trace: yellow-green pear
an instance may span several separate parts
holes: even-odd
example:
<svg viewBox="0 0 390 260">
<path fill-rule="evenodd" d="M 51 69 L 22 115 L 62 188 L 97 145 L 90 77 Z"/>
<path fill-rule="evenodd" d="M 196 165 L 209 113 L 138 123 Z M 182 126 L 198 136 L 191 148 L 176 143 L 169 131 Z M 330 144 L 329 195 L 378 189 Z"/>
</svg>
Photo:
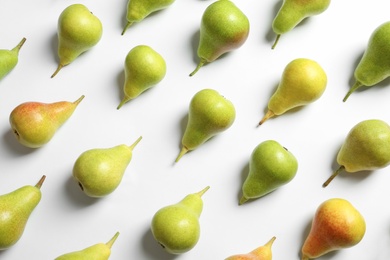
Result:
<svg viewBox="0 0 390 260">
<path fill-rule="evenodd" d="M 273 49 L 275 48 L 278 42 L 281 35 L 286 33 L 290 31 L 297 26 L 300 22 L 306 18 L 323 13 L 329 6 L 331 1 L 329 0 L 283 0 L 283 3 L 273 21 L 272 26 L 273 31 L 275 32 L 277 36 L 272 48 Z"/>
<path fill-rule="evenodd" d="M 19 44 L 10 50 L 6 49 L 1 49 L 0 52 L 0 80 L 2 79 L 15 68 L 18 62 L 19 56 L 19 52 L 21 48 L 24 44 L 27 38 L 23 38 L 19 43 Z"/>
<path fill-rule="evenodd" d="M 268 103 L 268 110 L 265 115 L 259 123 L 260 125 L 270 118 L 276 115 L 280 115 L 293 108 L 310 104 L 321 97 L 326 88 L 327 82 L 327 75 L 321 66 L 314 60 L 303 58 L 298 58 L 290 62 L 285 68 L 282 75 L 281 80 L 275 92 L 271 97 Z"/>
<path fill-rule="evenodd" d="M 129 146 L 124 144 L 119 145 L 109 148 L 97 148 L 88 150 L 82 153 L 77 159 L 73 167 L 73 176 L 84 193 L 91 197 L 104 197 L 111 193 L 118 187 L 129 164 L 132 158 L 133 150 L 143 137 L 139 137 L 133 144 Z"/>
<path fill-rule="evenodd" d="M 101 22 L 98 17 L 93 14 L 84 4 L 72 4 L 63 10 L 58 19 L 58 51 L 59 63 L 56 71 L 52 74 L 52 78 L 65 66 L 72 62 L 83 53 L 97 44 L 101 39 L 103 31 L 103 27 Z"/>
<path fill-rule="evenodd" d="M 111 250 L 112 246 L 119 235 L 121 233 L 117 232 L 107 243 L 101 243 L 95 244 L 84 249 L 64 254 L 54 259 L 57 260 L 108 260 L 111 254 Z"/>
<path fill-rule="evenodd" d="M 342 171 L 344 170 L 349 173 L 352 173 L 365 170 L 374 170 L 384 168 L 390 164 L 390 126 L 385 121 L 377 119 L 367 119 L 369 120 L 364 120 L 355 125 L 349 132 L 337 155 L 337 162 L 340 166 L 329 178 L 322 186 L 325 187 Z"/>
<path fill-rule="evenodd" d="M 144 45 L 138 45 L 130 50 L 127 55 L 125 61 L 124 65 L 125 69 L 125 81 L 123 89 L 124 95 L 123 99 L 117 108 L 118 109 L 124 104 L 129 101 L 137 97 L 142 93 L 147 90 L 159 83 L 166 75 L 166 63 L 163 57 L 153 49 L 151 47 Z"/>
<path fill-rule="evenodd" d="M 84 97 L 83 95 L 74 102 L 62 101 L 51 103 L 33 102 L 26 102 L 21 104 L 14 108 L 9 117 L 10 124 L 13 132 L 18 141 L 24 146 L 32 148 L 40 148 L 51 140 L 56 132 L 71 116 Z"/>
<path fill-rule="evenodd" d="M 185 196 L 182 200 L 177 203 L 163 207 L 156 212 L 152 219 L 151 228 L 152 233 L 157 242 L 168 252 L 172 254 L 181 254 L 187 252 L 195 247 L 200 237 L 200 227 L 199 218 L 203 209 L 202 195 L 209 189 L 209 185 L 201 191 Z"/>
<path fill-rule="evenodd" d="M 225 259 L 226 260 L 272 260 L 272 246 L 276 238 L 274 235 L 265 245 L 260 246 L 257 248 L 248 253 L 242 254 L 233 255 Z"/>
<path fill-rule="evenodd" d="M 44 174 L 35 186 L 29 185 L 24 186 L 6 194 L 0 196 L 0 250 L 5 250 L 17 243 L 21 237 L 31 214 L 41 200 L 41 191 L 40 189 L 46 177 Z"/>
</svg>

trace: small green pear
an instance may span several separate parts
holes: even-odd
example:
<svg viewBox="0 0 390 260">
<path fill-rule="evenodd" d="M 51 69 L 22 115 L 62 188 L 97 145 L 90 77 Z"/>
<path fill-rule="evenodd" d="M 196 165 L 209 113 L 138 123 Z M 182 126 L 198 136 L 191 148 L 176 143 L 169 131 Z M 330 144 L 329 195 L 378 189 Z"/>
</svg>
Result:
<svg viewBox="0 0 390 260">
<path fill-rule="evenodd" d="M 290 31 L 297 26 L 300 22 L 306 18 L 323 13 L 329 7 L 331 0 L 313 0 L 309 1 L 305 0 L 284 0 L 282 5 L 274 19 L 272 25 L 273 30 L 277 36 L 272 48 L 273 49 L 275 48 L 278 42 L 281 35 L 286 33 Z"/>
<path fill-rule="evenodd" d="M 327 75 L 321 66 L 314 60 L 303 58 L 299 58 L 290 62 L 284 69 L 281 80 L 276 91 L 271 97 L 268 103 L 268 110 L 265 115 L 259 123 L 260 125 L 270 118 L 276 115 L 280 115 L 293 108 L 310 104 L 320 98 L 326 89 L 327 81 Z"/>
<path fill-rule="evenodd" d="M 244 254 L 233 255 L 225 259 L 226 260 L 272 260 L 272 246 L 276 238 L 274 235 L 265 245 L 260 246 L 257 248 L 248 253 Z"/>
<path fill-rule="evenodd" d="M 209 63 L 214 61 L 222 55 L 235 50 L 242 46 L 246 41 L 249 35 L 250 25 L 249 20 L 245 14 L 230 0 L 217 0 L 208 6 L 204 12 L 201 19 L 199 44 L 197 54 L 200 60 L 195 70 L 189 76 L 193 76 L 205 63 Z"/>
<path fill-rule="evenodd" d="M 26 38 L 23 38 L 19 43 L 19 44 L 10 50 L 6 49 L 1 49 L 0 52 L 0 80 L 2 79 L 15 68 L 18 62 L 19 56 L 19 52 L 26 40 Z"/>
<path fill-rule="evenodd" d="M 251 199 L 259 198 L 265 195 L 290 182 L 296 175 L 298 168 L 298 162 L 293 154 L 276 141 L 272 140 L 266 140 L 255 147 L 251 155 L 249 166 L 249 173 L 242 186 L 243 195 L 239 202 L 240 205 Z"/>
<path fill-rule="evenodd" d="M 137 97 L 142 93 L 147 90 L 159 83 L 166 75 L 166 63 L 163 57 L 153 49 L 151 47 L 144 45 L 138 45 L 130 50 L 127 55 L 125 61 L 124 68 L 125 66 L 125 83 L 123 89 L 124 93 L 124 97 L 121 102 L 117 108 L 118 109 L 124 104 L 129 101 Z"/>
<path fill-rule="evenodd" d="M 137 23 L 142 21 L 143 20 L 152 13 L 167 8 L 175 2 L 175 0 L 146 0 L 148 1 L 142 0 L 129 0 L 127 6 L 127 13 L 126 18 L 127 22 L 124 29 L 123 28 L 122 34 L 123 36 L 126 31 L 133 23 Z"/>
<path fill-rule="evenodd" d="M 14 108 L 10 115 L 9 119 L 11 127 L 15 136 L 20 143 L 26 147 L 35 148 L 41 147 L 50 141 L 56 132 L 71 116 L 84 97 L 83 94 L 79 99 L 74 102 L 62 101 L 52 103 L 32 102 L 26 102 L 21 104 Z"/>
<path fill-rule="evenodd" d="M 64 254 L 54 259 L 57 260 L 108 260 L 111 254 L 111 248 L 120 233 L 118 232 L 106 243 L 101 243 L 95 244 L 79 251 L 76 251 Z"/>
<path fill-rule="evenodd" d="M 195 149 L 214 136 L 228 129 L 234 122 L 236 114 L 234 106 L 231 101 L 228 100 L 221 95 L 216 90 L 210 89 L 203 89 L 196 93 L 191 100 L 189 107 L 188 120 L 186 128 L 182 138 L 182 149 L 174 162 L 178 162 L 183 155 L 190 151 Z"/>
<path fill-rule="evenodd" d="M 201 191 L 185 196 L 182 200 L 175 204 L 166 206 L 158 210 L 152 218 L 151 227 L 152 234 L 158 243 L 168 252 L 172 254 L 181 254 L 187 252 L 195 247 L 200 237 L 200 225 L 199 220 L 203 207 L 202 195 L 209 189 L 209 185 Z"/>
<path fill-rule="evenodd" d="M 132 159 L 133 150 L 143 137 L 140 137 L 130 146 L 122 144 L 109 148 L 97 148 L 85 151 L 77 159 L 73 168 L 73 176 L 85 194 L 91 197 L 103 197 L 113 192 L 120 184 L 127 167 Z"/>
<path fill-rule="evenodd" d="M 98 43 L 102 37 L 103 29 L 101 21 L 83 4 L 72 4 L 63 10 L 58 19 L 58 49 L 59 63 L 56 71 L 52 74 L 52 78 L 65 66 L 72 62 L 83 53 L 90 49 Z"/>
<path fill-rule="evenodd" d="M 366 170 L 374 170 L 384 168 L 390 164 L 390 126 L 384 121 L 377 119 L 370 119 L 368 120 L 364 120 L 355 125 L 349 132 L 337 155 L 337 162 L 340 166 L 329 178 L 323 185 L 324 188 L 343 170 L 350 173 Z"/>
<path fill-rule="evenodd" d="M 357 89 L 363 86 L 371 87 L 377 84 L 385 79 L 390 76 L 390 65 L 388 61 L 390 57 L 390 21 L 384 23 L 377 27 L 371 35 L 369 39 L 367 47 L 361 59 L 354 72 L 355 82 L 351 89 L 347 93 L 343 100 L 345 102 L 352 93 Z"/>
<path fill-rule="evenodd" d="M 5 250 L 16 244 L 21 237 L 31 214 L 41 200 L 41 191 L 40 189 L 46 177 L 44 174 L 35 186 L 27 185 L 6 194 L 0 196 L 0 250 Z"/>
</svg>

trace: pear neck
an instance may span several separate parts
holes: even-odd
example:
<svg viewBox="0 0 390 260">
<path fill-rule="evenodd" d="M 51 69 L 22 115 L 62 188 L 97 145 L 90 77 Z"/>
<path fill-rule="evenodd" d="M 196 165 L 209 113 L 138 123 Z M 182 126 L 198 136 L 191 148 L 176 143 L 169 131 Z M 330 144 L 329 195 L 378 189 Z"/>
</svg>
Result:
<svg viewBox="0 0 390 260">
<path fill-rule="evenodd" d="M 121 233 L 117 232 L 115 234 L 106 244 L 110 249 L 114 243 L 119 235 Z"/>
</svg>

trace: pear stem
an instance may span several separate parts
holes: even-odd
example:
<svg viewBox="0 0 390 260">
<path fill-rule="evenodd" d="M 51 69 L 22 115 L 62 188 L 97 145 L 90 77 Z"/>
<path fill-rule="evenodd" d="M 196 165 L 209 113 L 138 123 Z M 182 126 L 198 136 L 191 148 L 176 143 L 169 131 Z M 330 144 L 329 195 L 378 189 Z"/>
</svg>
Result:
<svg viewBox="0 0 390 260">
<path fill-rule="evenodd" d="M 125 96 L 120 103 L 117 108 L 118 110 L 126 103 L 130 100 L 129 98 Z"/>
<path fill-rule="evenodd" d="M 106 244 L 110 249 L 119 235 L 121 233 L 117 232 L 116 233 Z"/>
<path fill-rule="evenodd" d="M 241 205 L 248 201 L 249 199 L 243 196 L 242 196 L 240 200 L 239 201 L 239 205 Z"/>
<path fill-rule="evenodd" d="M 46 177 L 44 174 L 35 186 L 36 188 L 40 189 Z"/>
<path fill-rule="evenodd" d="M 121 34 L 122 35 L 124 35 L 126 31 L 133 23 L 131 22 L 127 22 L 127 23 L 124 28 Z"/>
<path fill-rule="evenodd" d="M 281 34 L 277 34 L 276 37 L 275 41 L 271 48 L 271 49 L 275 49 L 276 46 L 280 38 Z"/>
<path fill-rule="evenodd" d="M 265 121 L 274 116 L 275 116 L 275 114 L 272 110 L 268 110 L 264 116 L 261 120 L 258 125 L 262 125 Z"/>
<path fill-rule="evenodd" d="M 211 186 L 209 186 L 205 187 L 204 189 L 197 193 L 195 193 L 201 197 L 210 187 Z"/>
<path fill-rule="evenodd" d="M 76 106 L 77 105 L 83 100 L 85 96 L 83 95 L 75 101 L 73 102 Z"/>
<path fill-rule="evenodd" d="M 270 247 L 271 247 L 275 240 L 276 240 L 276 236 L 274 236 L 263 246 Z"/>
<path fill-rule="evenodd" d="M 26 41 L 26 38 L 22 38 L 22 39 L 17 46 L 12 49 L 18 51 L 19 51 Z"/>
<path fill-rule="evenodd" d="M 201 59 L 198 64 L 194 71 L 189 74 L 190 77 L 197 73 L 201 67 L 205 64 L 206 60 L 202 59 Z"/>
<path fill-rule="evenodd" d="M 328 185 L 341 171 L 345 169 L 345 167 L 344 166 L 340 166 L 327 180 L 328 181 L 324 182 L 322 186 L 324 187 L 324 188 L 328 186 Z"/>
<path fill-rule="evenodd" d="M 352 87 L 348 92 L 345 97 L 344 96 L 343 102 L 346 102 L 348 98 L 354 91 L 364 85 L 358 81 L 356 81 Z"/>
<path fill-rule="evenodd" d="M 308 256 L 304 255 L 303 254 L 301 260 L 309 260 L 310 258 Z"/>
<path fill-rule="evenodd" d="M 183 146 L 180 152 L 175 161 L 176 162 L 178 162 L 184 154 L 185 154 L 190 150 L 184 146 Z"/>
<path fill-rule="evenodd" d="M 142 137 L 141 135 L 133 144 L 128 147 L 132 150 L 133 150 L 137 144 L 141 141 Z"/>
<path fill-rule="evenodd" d="M 59 64 L 56 70 L 51 76 L 51 78 L 55 77 L 58 73 L 63 67 L 63 65 L 61 64 Z"/>
</svg>

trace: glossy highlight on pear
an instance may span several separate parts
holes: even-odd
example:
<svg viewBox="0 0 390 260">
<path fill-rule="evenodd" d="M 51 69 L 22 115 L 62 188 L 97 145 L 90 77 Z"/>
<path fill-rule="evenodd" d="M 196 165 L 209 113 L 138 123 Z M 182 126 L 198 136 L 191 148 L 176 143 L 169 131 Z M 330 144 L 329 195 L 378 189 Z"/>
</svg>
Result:
<svg viewBox="0 0 390 260">
<path fill-rule="evenodd" d="M 4 49 L 0 50 L 0 61 L 1 59 L 0 68 L 0 80 L 2 79 L 15 68 L 18 62 L 19 54 L 20 50 L 26 41 L 26 38 L 22 38 L 22 40 L 18 43 L 19 44 L 10 50 L 8 50 Z"/>
</svg>

